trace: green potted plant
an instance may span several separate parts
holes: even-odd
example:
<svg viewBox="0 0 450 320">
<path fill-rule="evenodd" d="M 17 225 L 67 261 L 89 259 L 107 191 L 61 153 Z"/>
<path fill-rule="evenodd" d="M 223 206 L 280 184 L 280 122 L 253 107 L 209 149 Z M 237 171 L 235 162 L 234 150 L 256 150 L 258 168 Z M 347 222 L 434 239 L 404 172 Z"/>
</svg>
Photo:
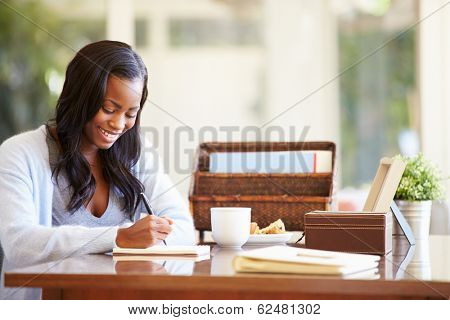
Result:
<svg viewBox="0 0 450 320">
<path fill-rule="evenodd" d="M 406 162 L 406 167 L 395 195 L 395 201 L 400 210 L 409 224 L 413 232 L 416 239 L 427 239 L 429 232 L 432 200 L 442 199 L 443 193 L 442 180 L 441 175 L 436 166 L 426 159 L 421 152 L 413 157 L 396 156 Z M 396 232 L 394 227 L 394 234 L 400 232 Z"/>
</svg>

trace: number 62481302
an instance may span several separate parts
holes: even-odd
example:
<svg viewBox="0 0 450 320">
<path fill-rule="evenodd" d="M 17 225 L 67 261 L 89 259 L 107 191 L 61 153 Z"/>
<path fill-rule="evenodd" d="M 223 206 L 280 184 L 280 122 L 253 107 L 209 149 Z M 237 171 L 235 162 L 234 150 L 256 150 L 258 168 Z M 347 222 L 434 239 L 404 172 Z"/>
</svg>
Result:
<svg viewBox="0 0 450 320">
<path fill-rule="evenodd" d="M 320 314 L 320 304 L 259 304 L 257 310 L 259 314 Z"/>
</svg>

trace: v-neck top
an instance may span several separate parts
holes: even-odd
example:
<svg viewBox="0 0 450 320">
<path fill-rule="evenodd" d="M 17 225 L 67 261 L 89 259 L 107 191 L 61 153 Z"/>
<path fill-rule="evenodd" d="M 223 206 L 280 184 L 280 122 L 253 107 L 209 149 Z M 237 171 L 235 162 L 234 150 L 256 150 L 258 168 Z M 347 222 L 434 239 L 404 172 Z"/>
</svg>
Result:
<svg viewBox="0 0 450 320">
<path fill-rule="evenodd" d="M 56 180 L 56 176 L 52 179 L 54 185 L 52 207 L 52 226 L 71 225 L 75 225 L 89 227 L 112 226 L 116 226 L 132 222 L 130 213 L 123 211 L 123 202 L 117 191 L 110 187 L 107 207 L 104 213 L 99 217 L 94 216 L 83 204 L 78 210 L 71 212 L 67 211 L 67 206 L 70 200 L 72 193 L 72 189 L 69 184 L 65 172 L 61 171 Z M 52 173 L 60 152 L 57 144 L 49 131 L 46 138 L 49 151 L 49 161 Z"/>
</svg>

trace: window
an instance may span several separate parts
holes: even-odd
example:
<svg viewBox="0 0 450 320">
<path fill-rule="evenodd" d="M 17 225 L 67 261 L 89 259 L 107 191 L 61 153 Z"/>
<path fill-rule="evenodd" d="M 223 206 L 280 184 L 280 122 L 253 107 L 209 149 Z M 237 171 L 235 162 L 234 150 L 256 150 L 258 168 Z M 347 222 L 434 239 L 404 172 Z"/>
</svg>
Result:
<svg viewBox="0 0 450 320">
<path fill-rule="evenodd" d="M 135 43 L 136 47 L 143 48 L 148 47 L 149 45 L 149 33 L 150 35 L 149 28 L 149 24 L 147 19 L 143 18 L 137 18 L 135 21 Z"/>
<path fill-rule="evenodd" d="M 398 36 L 417 20 L 415 1 L 388 1 L 384 10 L 377 8 L 363 10 L 356 8 L 352 15 L 342 15 L 339 22 L 339 69 L 343 70 L 365 56 L 376 50 L 376 52 L 342 75 L 340 81 L 341 132 L 342 150 L 342 186 L 358 186 L 371 182 L 378 166 L 380 157 L 392 156 L 398 153 L 415 153 L 418 149 L 418 109 L 416 83 L 416 52 L 417 30 L 413 28 Z M 385 46 L 379 47 L 389 39 L 394 39 Z"/>
<path fill-rule="evenodd" d="M 210 46 L 255 46 L 261 44 L 261 32 L 259 23 L 255 20 L 225 20 L 199 19 L 171 19 L 169 22 L 169 28 L 170 46 L 175 47 Z"/>
</svg>

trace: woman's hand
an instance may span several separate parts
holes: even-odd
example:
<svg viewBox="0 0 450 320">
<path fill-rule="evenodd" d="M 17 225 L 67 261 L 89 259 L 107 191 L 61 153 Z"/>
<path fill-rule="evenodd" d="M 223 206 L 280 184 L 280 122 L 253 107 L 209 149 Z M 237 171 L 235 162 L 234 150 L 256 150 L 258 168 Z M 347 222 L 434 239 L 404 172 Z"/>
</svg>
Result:
<svg viewBox="0 0 450 320">
<path fill-rule="evenodd" d="M 159 241 L 164 240 L 170 233 L 172 229 L 173 220 L 167 217 L 159 217 L 152 215 L 147 215 L 147 216 L 137 221 L 131 226 L 127 228 L 119 228 L 117 233 L 116 240 L 117 246 L 125 248 L 146 248 L 154 245 Z"/>
</svg>

